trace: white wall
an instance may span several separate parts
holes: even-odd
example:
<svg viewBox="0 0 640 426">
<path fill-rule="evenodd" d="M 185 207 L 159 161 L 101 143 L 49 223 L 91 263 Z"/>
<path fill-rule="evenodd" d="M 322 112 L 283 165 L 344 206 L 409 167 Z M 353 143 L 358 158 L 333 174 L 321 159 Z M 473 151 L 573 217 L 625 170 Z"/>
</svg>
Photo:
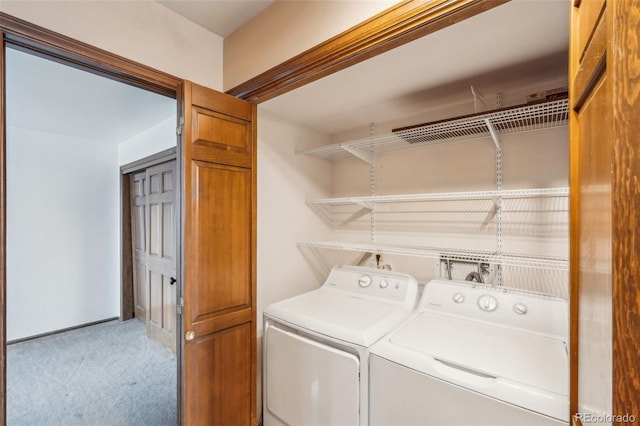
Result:
<svg viewBox="0 0 640 426">
<path fill-rule="evenodd" d="M 275 2 L 267 9 L 224 39 L 224 90 L 228 90 L 273 67 L 319 44 L 388 8 L 399 1 L 395 0 L 347 0 L 325 1 L 312 0 L 298 1 L 280 1 Z"/>
<path fill-rule="evenodd" d="M 189 21 L 171 10 L 154 1 L 74 1 L 0 0 L 0 10 L 11 15 L 165 72 L 217 90 L 222 90 L 222 54 L 223 42 L 222 38 Z"/>
<path fill-rule="evenodd" d="M 257 263 L 258 299 L 258 333 L 262 334 L 262 311 L 264 307 L 274 302 L 320 286 L 324 277 L 315 276 L 295 244 L 300 240 L 326 238 L 328 229 L 319 216 L 304 203 L 306 199 L 329 196 L 331 181 L 331 164 L 325 161 L 295 154 L 301 144 L 325 144 L 328 139 L 326 135 L 290 123 L 259 108 L 258 133 L 258 255 Z"/>
<path fill-rule="evenodd" d="M 119 178 L 117 146 L 21 128 L 9 127 L 7 133 L 7 280 L 7 340 L 13 340 L 119 315 Z"/>
<path fill-rule="evenodd" d="M 177 120 L 177 116 L 172 116 L 162 121 L 156 125 L 120 143 L 118 147 L 118 163 L 120 166 L 128 164 L 162 151 L 176 146 L 177 142 L 176 130 Z"/>
</svg>

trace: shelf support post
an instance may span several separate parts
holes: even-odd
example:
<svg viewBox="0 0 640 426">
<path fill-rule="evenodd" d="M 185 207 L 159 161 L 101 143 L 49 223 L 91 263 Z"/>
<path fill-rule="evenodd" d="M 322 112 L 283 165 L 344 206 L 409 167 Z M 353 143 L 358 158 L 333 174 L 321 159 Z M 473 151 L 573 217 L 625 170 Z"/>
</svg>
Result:
<svg viewBox="0 0 640 426">
<path fill-rule="evenodd" d="M 363 161 L 370 165 L 373 165 L 373 153 L 358 149 L 352 147 L 347 144 L 342 144 L 341 147 L 346 151 Z"/>
</svg>

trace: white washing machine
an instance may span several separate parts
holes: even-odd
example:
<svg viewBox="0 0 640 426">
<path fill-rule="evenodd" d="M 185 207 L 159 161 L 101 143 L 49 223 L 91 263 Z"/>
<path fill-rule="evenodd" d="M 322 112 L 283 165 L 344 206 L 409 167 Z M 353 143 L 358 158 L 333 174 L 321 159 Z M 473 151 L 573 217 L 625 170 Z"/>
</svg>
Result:
<svg viewBox="0 0 640 426">
<path fill-rule="evenodd" d="M 368 348 L 409 316 L 415 306 L 417 295 L 417 282 L 409 275 L 376 269 L 350 266 L 334 267 L 321 288 L 268 306 L 265 310 L 263 388 L 263 417 L 265 425 L 351 426 L 368 424 Z"/>
<path fill-rule="evenodd" d="M 372 346 L 370 358 L 370 425 L 463 425 L 520 426 L 567 425 L 569 417 L 568 384 L 569 380 L 567 343 L 568 317 L 567 302 L 561 299 L 522 293 L 501 288 L 459 282 L 434 280 L 427 284 L 417 309 L 406 322 Z"/>
</svg>

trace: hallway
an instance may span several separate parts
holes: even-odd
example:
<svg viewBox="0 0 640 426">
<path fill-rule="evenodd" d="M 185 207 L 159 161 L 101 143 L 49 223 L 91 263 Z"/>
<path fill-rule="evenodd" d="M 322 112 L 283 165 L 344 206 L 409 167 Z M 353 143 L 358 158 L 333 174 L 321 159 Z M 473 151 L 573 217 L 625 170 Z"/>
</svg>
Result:
<svg viewBox="0 0 640 426">
<path fill-rule="evenodd" d="M 7 376 L 7 425 L 12 426 L 43 425 L 110 425 L 176 425 L 176 358 L 171 352 L 146 337 L 143 323 L 134 319 L 124 322 L 116 320 L 23 342 L 8 345 Z"/>
</svg>

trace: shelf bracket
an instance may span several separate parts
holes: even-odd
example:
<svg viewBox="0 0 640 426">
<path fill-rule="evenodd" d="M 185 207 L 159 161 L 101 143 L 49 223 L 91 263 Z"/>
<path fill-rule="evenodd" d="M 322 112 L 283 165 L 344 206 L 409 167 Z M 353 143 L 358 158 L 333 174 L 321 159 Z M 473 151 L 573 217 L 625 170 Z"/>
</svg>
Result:
<svg viewBox="0 0 640 426">
<path fill-rule="evenodd" d="M 361 206 L 369 210 L 372 210 L 374 207 L 374 203 L 369 201 L 356 200 L 352 200 L 354 204 L 356 204 Z"/>
<path fill-rule="evenodd" d="M 489 131 L 497 150 L 501 150 L 500 139 L 499 133 L 498 133 L 490 119 L 486 118 L 484 121 Z"/>
<path fill-rule="evenodd" d="M 346 144 L 341 144 L 341 148 L 358 158 L 370 165 L 373 165 L 373 154 L 370 152 L 354 148 Z"/>
</svg>

